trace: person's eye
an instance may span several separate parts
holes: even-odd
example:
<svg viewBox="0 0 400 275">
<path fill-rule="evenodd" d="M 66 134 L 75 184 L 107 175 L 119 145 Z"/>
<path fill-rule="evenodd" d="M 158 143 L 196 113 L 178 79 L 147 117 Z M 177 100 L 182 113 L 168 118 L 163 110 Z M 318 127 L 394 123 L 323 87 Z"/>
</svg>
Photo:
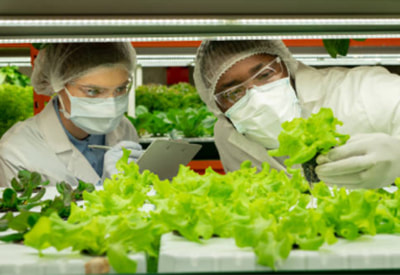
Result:
<svg viewBox="0 0 400 275">
<path fill-rule="evenodd" d="M 227 99 L 234 101 L 238 100 L 239 99 L 244 95 L 245 91 L 246 90 L 242 87 L 239 87 L 235 89 L 226 94 Z"/>
<path fill-rule="evenodd" d="M 101 93 L 100 89 L 90 88 L 87 88 L 83 89 L 83 92 L 87 95 L 91 97 L 95 97 L 101 94 Z"/>
<path fill-rule="evenodd" d="M 257 76 L 257 80 L 267 80 L 275 75 L 275 71 L 268 69 L 267 69 L 263 71 Z"/>
<path fill-rule="evenodd" d="M 128 85 L 124 86 L 122 86 L 117 88 L 115 91 L 117 95 L 125 94 L 128 90 Z"/>
</svg>

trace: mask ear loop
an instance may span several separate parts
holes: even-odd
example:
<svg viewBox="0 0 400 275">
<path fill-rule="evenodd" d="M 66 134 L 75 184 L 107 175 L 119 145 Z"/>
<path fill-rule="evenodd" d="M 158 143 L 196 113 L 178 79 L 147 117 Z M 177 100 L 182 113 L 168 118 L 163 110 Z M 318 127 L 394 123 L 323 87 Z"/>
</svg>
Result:
<svg viewBox="0 0 400 275">
<path fill-rule="evenodd" d="M 61 105 L 61 107 L 59 111 L 62 112 L 65 118 L 70 119 L 71 117 L 70 113 L 67 112 L 65 108 L 65 106 L 63 102 L 63 100 L 61 96 L 58 96 L 59 101 Z M 66 87 L 64 87 L 65 90 L 70 100 L 71 98 L 71 97 L 70 93 Z"/>
</svg>

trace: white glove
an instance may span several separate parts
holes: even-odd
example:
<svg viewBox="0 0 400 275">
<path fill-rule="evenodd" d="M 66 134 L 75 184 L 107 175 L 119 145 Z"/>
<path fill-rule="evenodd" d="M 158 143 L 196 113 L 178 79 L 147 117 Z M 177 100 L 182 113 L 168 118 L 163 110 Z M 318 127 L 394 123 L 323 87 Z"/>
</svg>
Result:
<svg viewBox="0 0 400 275">
<path fill-rule="evenodd" d="M 117 161 L 121 159 L 123 152 L 122 148 L 124 148 L 131 151 L 128 160 L 128 164 L 132 161 L 136 162 L 143 152 L 142 148 L 140 144 L 132 141 L 121 141 L 115 145 L 109 150 L 105 153 L 104 157 L 103 170 L 103 178 L 110 178 L 114 174 L 118 173 L 116 166 Z"/>
<path fill-rule="evenodd" d="M 315 170 L 319 178 L 327 184 L 350 188 L 378 188 L 386 186 L 393 183 L 396 178 L 400 176 L 400 139 L 383 133 L 372 133 L 368 134 L 358 134 L 351 137 L 346 144 L 333 149 L 325 155 L 320 155 L 316 160 L 318 165 Z"/>
</svg>

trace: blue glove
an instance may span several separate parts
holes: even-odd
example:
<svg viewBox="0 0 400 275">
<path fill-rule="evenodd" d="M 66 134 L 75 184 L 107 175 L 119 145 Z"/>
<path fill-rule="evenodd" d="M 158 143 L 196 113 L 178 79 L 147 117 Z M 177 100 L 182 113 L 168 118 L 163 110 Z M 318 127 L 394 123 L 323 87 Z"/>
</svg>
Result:
<svg viewBox="0 0 400 275">
<path fill-rule="evenodd" d="M 316 160 L 318 165 L 315 170 L 319 178 L 327 184 L 350 188 L 378 188 L 386 186 L 394 182 L 395 178 L 400 177 L 400 138 L 395 137 L 382 133 L 371 133 L 367 134 L 358 134 L 351 137 L 346 144 L 335 148 L 330 151 L 325 155 L 320 155 Z"/>
<path fill-rule="evenodd" d="M 109 150 L 105 153 L 104 157 L 103 170 L 103 178 L 110 178 L 113 174 L 117 174 L 118 170 L 116 169 L 116 165 L 117 161 L 121 159 L 123 152 L 122 147 L 130 151 L 130 154 L 128 159 L 128 163 L 132 162 L 132 161 L 136 162 L 142 154 L 144 152 L 140 144 L 136 142 L 130 141 L 121 141 L 115 145 Z"/>
</svg>

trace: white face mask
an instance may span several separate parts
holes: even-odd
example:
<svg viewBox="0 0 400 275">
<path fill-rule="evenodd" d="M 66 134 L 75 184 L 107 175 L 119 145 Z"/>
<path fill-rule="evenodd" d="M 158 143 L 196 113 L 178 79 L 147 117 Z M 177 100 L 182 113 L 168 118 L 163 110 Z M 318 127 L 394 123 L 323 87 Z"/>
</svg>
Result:
<svg viewBox="0 0 400 275">
<path fill-rule="evenodd" d="M 290 121 L 294 118 L 301 116 L 301 109 L 294 90 L 291 85 L 289 77 L 288 77 L 257 87 L 249 89 L 244 96 L 229 109 L 225 114 L 233 123 L 238 132 L 270 149 L 274 149 L 279 147 L 278 136 L 282 129 L 281 124 L 286 121 Z"/>
<path fill-rule="evenodd" d="M 128 94 L 115 97 L 105 98 L 92 98 L 71 96 L 70 92 L 65 87 L 65 89 L 70 101 L 70 113 L 66 112 L 61 96 L 59 97 L 62 108 L 61 110 L 66 118 L 72 121 L 75 125 L 89 134 L 106 134 L 112 132 L 118 125 L 128 108 Z"/>
</svg>

